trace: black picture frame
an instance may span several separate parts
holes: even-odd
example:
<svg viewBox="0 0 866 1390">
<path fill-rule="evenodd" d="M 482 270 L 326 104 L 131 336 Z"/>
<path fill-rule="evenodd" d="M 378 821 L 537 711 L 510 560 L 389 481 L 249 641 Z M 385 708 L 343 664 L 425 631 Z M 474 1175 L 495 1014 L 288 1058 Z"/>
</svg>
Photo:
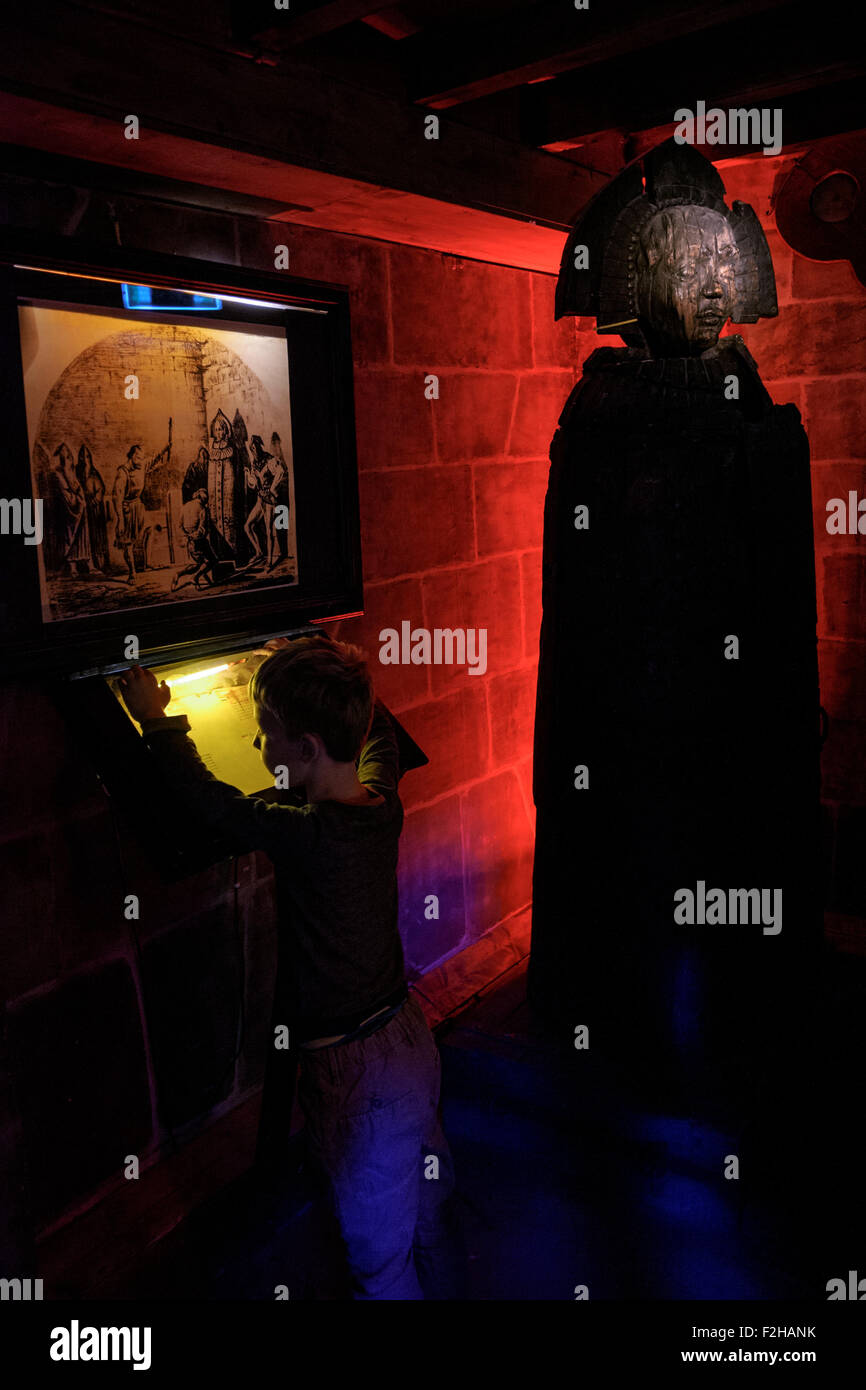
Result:
<svg viewBox="0 0 866 1390">
<path fill-rule="evenodd" d="M 299 582 L 239 591 L 67 619 L 43 620 L 35 545 L 25 545 L 21 536 L 0 534 L 0 674 L 107 675 L 129 665 L 124 638 L 134 632 L 143 666 L 204 657 L 233 646 L 240 650 L 274 634 L 363 612 L 360 524 L 348 291 L 342 286 L 219 263 L 80 243 L 67 239 L 0 231 L 0 394 L 6 403 L 6 447 L 0 496 L 25 498 L 33 496 L 18 317 L 19 302 L 30 300 L 120 308 L 122 283 L 196 292 L 224 299 L 223 311 L 207 316 L 221 326 L 276 323 L 285 328 L 289 366 Z M 260 307 L 233 302 L 238 299 L 258 299 Z"/>
</svg>

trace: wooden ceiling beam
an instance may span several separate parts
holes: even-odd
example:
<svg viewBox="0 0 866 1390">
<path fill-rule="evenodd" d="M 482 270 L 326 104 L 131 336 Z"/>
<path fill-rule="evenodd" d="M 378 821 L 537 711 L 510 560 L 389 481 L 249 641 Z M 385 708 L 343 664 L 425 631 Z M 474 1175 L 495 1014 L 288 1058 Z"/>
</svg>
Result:
<svg viewBox="0 0 866 1390">
<path fill-rule="evenodd" d="M 576 10 L 562 0 L 552 0 L 505 16 L 501 30 L 489 21 L 472 25 L 457 20 L 425 30 L 401 44 L 399 55 L 405 62 L 410 95 L 416 103 L 436 109 L 444 109 L 560 73 L 599 63 L 663 42 L 682 32 L 700 33 L 733 20 L 780 8 L 787 0 L 708 0 L 703 6 L 692 0 L 667 0 L 649 6 L 645 0 L 622 0 L 616 5 L 592 5 L 586 10 Z"/>
<path fill-rule="evenodd" d="M 775 16 L 767 15 L 734 26 L 708 49 L 699 36 L 688 35 L 639 54 L 529 87 L 522 95 L 522 137 L 534 146 L 558 153 L 584 137 L 615 126 L 635 130 L 672 123 L 678 108 L 693 109 L 698 96 L 710 107 L 781 107 L 784 123 L 788 106 L 795 93 L 822 90 L 827 101 L 826 89 L 859 78 L 866 70 L 859 37 L 859 15 L 834 0 L 825 0 L 825 21 L 818 30 L 807 27 L 812 5 L 801 1 L 788 11 L 792 24 L 781 40 Z M 733 48 L 742 53 L 734 68 L 729 59 Z"/>
<path fill-rule="evenodd" d="M 333 32 L 357 21 L 362 21 L 393 7 L 394 0 L 331 0 L 312 10 L 302 13 L 296 13 L 290 8 L 285 11 L 270 9 L 268 25 L 253 29 L 247 35 L 277 50 L 288 49 Z"/>
<path fill-rule="evenodd" d="M 401 8 L 395 5 L 391 5 L 384 11 L 365 16 L 362 22 L 393 40 L 402 40 L 418 32 L 422 26 L 409 18 Z"/>
<path fill-rule="evenodd" d="M 115 132 L 111 163 L 132 165 L 157 134 L 174 135 L 246 158 L 311 169 L 358 187 L 366 184 L 557 228 L 565 227 L 603 180 L 569 162 L 482 131 L 441 121 L 438 140 L 425 138 L 425 114 L 409 103 L 323 75 L 314 67 L 291 61 L 275 69 L 224 51 L 205 50 L 177 36 L 167 45 L 159 34 L 133 21 L 71 9 L 61 0 L 48 0 L 22 13 L 0 47 L 0 90 L 100 117 Z M 133 114 L 139 122 L 138 139 L 125 138 L 125 118 Z M 13 135 L 13 143 L 29 143 L 26 127 Z"/>
</svg>

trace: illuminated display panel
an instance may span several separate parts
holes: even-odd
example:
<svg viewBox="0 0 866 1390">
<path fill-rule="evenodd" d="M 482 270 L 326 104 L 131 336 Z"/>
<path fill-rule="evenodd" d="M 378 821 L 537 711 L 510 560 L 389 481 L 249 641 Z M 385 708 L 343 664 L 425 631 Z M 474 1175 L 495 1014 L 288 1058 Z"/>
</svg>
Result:
<svg viewBox="0 0 866 1390">
<path fill-rule="evenodd" d="M 19 306 L 33 496 L 43 498 L 43 543 L 37 549 L 43 622 L 196 601 L 204 594 L 235 592 L 298 582 L 297 543 L 289 361 L 284 327 L 248 324 L 240 330 L 161 311 L 145 320 L 138 314 L 34 302 Z"/>
<path fill-rule="evenodd" d="M 200 756 L 213 775 L 248 794 L 254 794 L 273 787 L 273 778 L 264 766 L 259 751 L 252 746 L 258 730 L 247 690 L 251 676 L 264 657 L 262 652 L 223 654 L 216 663 L 186 662 L 151 668 L 158 681 L 166 681 L 171 691 L 171 700 L 165 712 L 169 715 L 185 714 L 189 720 L 192 737 Z M 123 708 L 117 677 L 108 680 L 110 687 Z"/>
<path fill-rule="evenodd" d="M 36 236 L 0 258 L 0 376 L 9 408 L 7 496 L 38 513 L 38 535 L 25 535 L 0 550 L 0 616 L 6 633 L 0 663 L 6 671 L 84 676 L 113 674 L 128 664 L 127 638 L 134 635 L 141 664 L 154 667 L 252 647 L 268 635 L 363 611 L 360 526 L 347 289 L 274 274 L 113 248 L 87 248 Z M 201 313 L 203 295 L 220 308 Z M 128 309 L 134 289 L 141 307 Z"/>
</svg>

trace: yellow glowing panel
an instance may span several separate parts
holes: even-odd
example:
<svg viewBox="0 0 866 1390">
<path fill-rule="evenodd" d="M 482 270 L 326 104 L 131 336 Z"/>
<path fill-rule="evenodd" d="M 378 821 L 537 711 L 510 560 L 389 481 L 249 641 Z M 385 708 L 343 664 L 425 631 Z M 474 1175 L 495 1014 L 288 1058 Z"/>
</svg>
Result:
<svg viewBox="0 0 866 1390">
<path fill-rule="evenodd" d="M 252 742 L 257 734 L 246 686 L 225 691 L 197 693 L 191 690 L 173 697 L 166 713 L 187 715 L 195 744 L 202 759 L 215 776 L 249 794 L 259 791 L 273 782 Z"/>
<path fill-rule="evenodd" d="M 201 758 L 214 776 L 248 794 L 259 793 L 273 786 L 273 778 L 264 766 L 259 752 L 253 746 L 257 728 L 248 692 L 249 678 L 261 659 L 248 653 L 246 657 L 227 657 L 214 661 L 151 668 L 158 681 L 166 680 L 171 691 L 171 700 L 165 712 L 169 715 L 185 714 L 189 720 L 192 737 Z M 112 682 L 114 693 L 120 698 L 116 684 Z"/>
</svg>

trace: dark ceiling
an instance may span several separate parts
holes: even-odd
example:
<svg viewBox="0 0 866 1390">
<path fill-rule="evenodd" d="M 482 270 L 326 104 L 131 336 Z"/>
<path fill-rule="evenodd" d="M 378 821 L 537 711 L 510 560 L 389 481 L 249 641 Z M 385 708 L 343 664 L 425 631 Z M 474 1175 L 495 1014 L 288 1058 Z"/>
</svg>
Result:
<svg viewBox="0 0 866 1390">
<path fill-rule="evenodd" d="M 781 110 L 781 148 L 799 156 L 825 138 L 864 130 L 865 62 L 859 7 L 846 0 L 591 0 L 580 10 L 573 0 L 413 0 L 387 5 L 370 0 L 117 0 L 42 0 L 17 10 L 0 46 L 0 158 L 20 176 L 46 177 L 45 160 L 89 160 L 98 169 L 92 177 L 58 168 L 55 173 L 87 185 L 164 197 L 553 273 L 561 255 L 561 233 L 613 174 L 673 133 L 678 109 Z M 767 143 L 700 146 L 712 161 L 753 154 Z M 128 112 L 140 122 L 141 139 L 122 138 Z M 426 137 L 432 112 L 442 125 L 435 147 Z"/>
<path fill-rule="evenodd" d="M 388 6 L 365 0 L 291 0 L 289 10 L 275 10 L 274 0 L 235 0 L 229 20 L 236 44 L 265 61 L 301 60 L 341 78 L 433 110 L 448 110 L 449 118 L 608 171 L 657 142 L 679 108 L 704 100 L 708 107 L 780 107 L 786 148 L 863 126 L 864 54 L 861 7 L 835 0 L 817 5 L 799 0 L 661 0 L 591 0 L 587 9 L 575 9 L 574 0 L 417 0 Z"/>
</svg>

